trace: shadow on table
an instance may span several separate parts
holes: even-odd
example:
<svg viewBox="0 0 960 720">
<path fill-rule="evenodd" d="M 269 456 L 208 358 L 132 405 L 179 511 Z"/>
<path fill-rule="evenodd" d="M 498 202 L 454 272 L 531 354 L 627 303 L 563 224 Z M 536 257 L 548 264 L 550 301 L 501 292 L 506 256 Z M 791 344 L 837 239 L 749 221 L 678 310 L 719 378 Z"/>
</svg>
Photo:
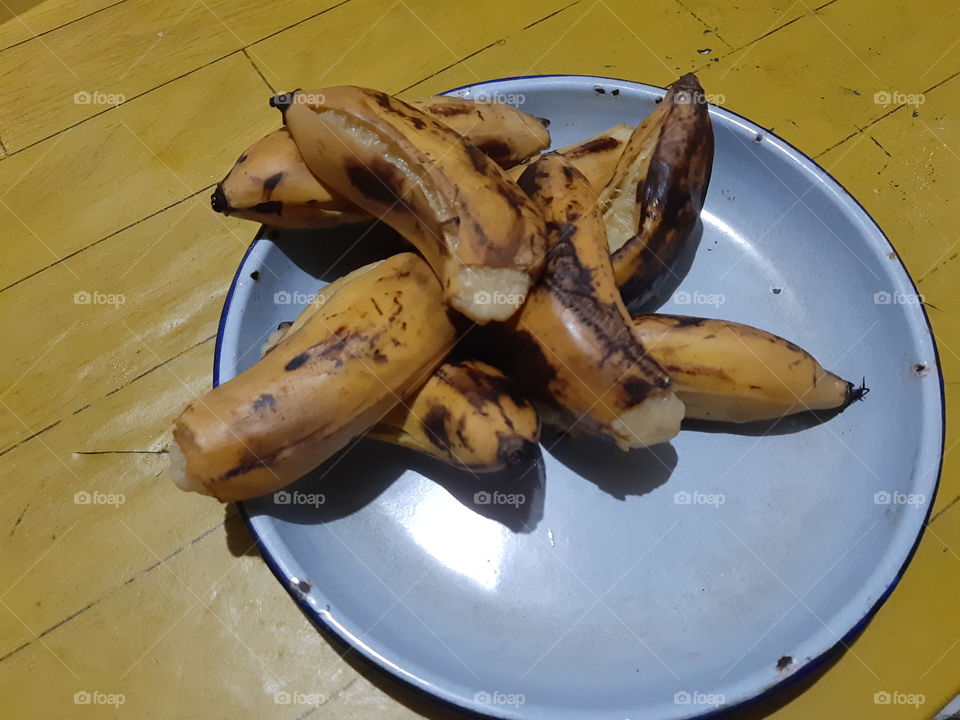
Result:
<svg viewBox="0 0 960 720">
<path fill-rule="evenodd" d="M 668 442 L 647 448 L 637 449 L 626 452 L 620 451 L 609 439 L 587 436 L 573 437 L 545 427 L 542 442 L 556 459 L 569 469 L 619 500 L 624 500 L 629 496 L 643 496 L 668 481 L 679 459 L 675 450 Z"/>
<path fill-rule="evenodd" d="M 535 529 L 543 516 L 544 484 L 543 460 L 539 451 L 524 465 L 498 472 L 479 474 L 455 468 L 410 450 L 368 439 L 360 439 L 296 482 L 278 493 L 250 501 L 248 511 L 289 522 L 308 525 L 328 522 L 352 515 L 375 500 L 394 482 L 407 472 L 417 473 L 441 486 L 468 509 L 502 524 L 514 532 L 527 533 Z M 521 503 L 498 502 L 497 498 L 511 495 L 523 498 Z M 240 538 L 231 548 L 244 546 L 245 538 Z"/>
<path fill-rule="evenodd" d="M 791 434 L 811 428 L 826 422 L 840 414 L 843 409 L 823 411 L 807 411 L 768 420 L 741 423 L 706 421 L 708 420 L 684 420 L 682 427 L 684 431 L 730 434 L 761 437 Z"/>
<path fill-rule="evenodd" d="M 324 229 L 302 230 L 285 230 L 261 227 L 260 236 L 272 241 L 288 259 L 305 272 L 321 280 L 332 281 L 362 266 L 404 251 L 413 251 L 412 247 L 390 227 L 380 222 L 369 222 Z"/>
<path fill-rule="evenodd" d="M 414 470 L 440 484 L 464 505 L 500 522 L 516 532 L 529 532 L 543 515 L 544 481 L 542 456 L 526 469 L 481 475 L 460 471 L 401 448 L 362 439 L 286 490 L 306 495 L 323 493 L 325 500 L 320 506 L 280 504 L 259 506 L 257 513 L 271 515 L 270 508 L 276 507 L 276 516 L 290 522 L 311 524 L 348 516 L 376 499 L 388 486 L 408 470 Z M 643 495 L 667 481 L 678 459 L 675 450 L 668 444 L 622 454 L 608 442 L 593 438 L 558 438 L 547 434 L 543 441 L 557 459 L 611 495 L 623 499 L 628 495 Z M 446 703 L 403 682 L 358 654 L 344 641 L 321 625 L 316 625 L 322 637 L 359 673 L 385 694 L 429 720 L 486 717 Z M 800 670 L 784 684 L 742 707 L 719 712 L 718 720 L 761 720 L 775 713 L 817 683 L 844 653 L 849 643 L 830 650 L 811 671 Z M 233 505 L 227 505 L 225 525 L 229 550 L 235 555 L 253 555 L 257 552 L 253 538 L 242 518 Z M 528 493 L 529 502 L 521 515 L 520 508 L 474 503 L 474 493 L 495 491 Z M 794 659 L 785 657 L 771 660 L 787 677 Z M 316 619 L 304 610 L 306 617 L 316 624 Z"/>
<path fill-rule="evenodd" d="M 0 24 L 6 23 L 29 11 L 32 8 L 40 4 L 44 0 L 8 0 L 0 5 Z"/>
</svg>

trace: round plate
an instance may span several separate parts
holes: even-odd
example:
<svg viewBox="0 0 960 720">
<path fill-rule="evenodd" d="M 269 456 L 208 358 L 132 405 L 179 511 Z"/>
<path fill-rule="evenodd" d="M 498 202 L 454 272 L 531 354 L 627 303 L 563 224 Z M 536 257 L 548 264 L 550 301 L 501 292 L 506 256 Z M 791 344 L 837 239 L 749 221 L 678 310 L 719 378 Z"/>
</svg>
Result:
<svg viewBox="0 0 960 720">
<path fill-rule="evenodd" d="M 888 241 L 862 207 L 809 158 L 769 132 L 724 109 L 711 107 L 717 151 L 696 258 L 682 282 L 662 302 L 662 311 L 737 320 L 781 334 L 813 353 L 825 367 L 851 380 L 866 379 L 871 391 L 865 400 L 821 425 L 797 418 L 768 427 L 685 429 L 671 444 L 624 454 L 600 440 L 543 438 L 542 462 L 529 471 L 475 476 L 371 440 L 357 442 L 286 492 L 241 504 L 265 560 L 310 617 L 389 673 L 454 705 L 502 718 L 691 718 L 742 703 L 793 677 L 861 629 L 896 584 L 915 547 L 936 493 L 943 441 L 942 387 L 936 350 L 918 293 Z M 295 315 L 322 283 L 384 252 L 376 230 L 350 228 L 333 232 L 262 234 L 245 255 L 226 300 L 217 344 L 214 383 L 225 381 L 255 362 L 267 333 Z M 459 96 L 520 102 L 523 110 L 549 119 L 555 147 L 572 143 L 620 122 L 635 124 L 651 111 L 664 90 L 636 83 L 593 77 L 549 76 L 497 80 L 451 91 Z"/>
</svg>

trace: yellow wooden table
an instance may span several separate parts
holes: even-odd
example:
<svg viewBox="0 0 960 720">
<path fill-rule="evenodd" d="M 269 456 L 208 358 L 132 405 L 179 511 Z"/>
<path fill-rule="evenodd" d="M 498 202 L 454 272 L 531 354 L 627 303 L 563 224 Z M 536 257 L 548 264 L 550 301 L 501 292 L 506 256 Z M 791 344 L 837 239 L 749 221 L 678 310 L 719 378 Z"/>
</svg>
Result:
<svg viewBox="0 0 960 720">
<path fill-rule="evenodd" d="M 960 237 L 952 217 L 960 184 L 960 7 L 952 0 L 831 0 L 821 5 L 753 0 L 483 0 L 326 0 L 168 0 L 4 0 L 0 5 L 0 319 L 4 333 L 0 388 L 0 718 L 145 717 L 447 717 L 447 712 L 368 670 L 355 656 L 328 644 L 303 617 L 258 556 L 235 509 L 176 491 L 166 476 L 163 448 L 168 425 L 184 403 L 209 385 L 216 323 L 230 278 L 256 227 L 212 214 L 207 204 L 211 188 L 245 147 L 279 122 L 265 101 L 276 90 L 344 83 L 369 84 L 406 97 L 425 95 L 480 79 L 535 73 L 595 73 L 664 85 L 691 69 L 724 105 L 766 126 L 818 160 L 861 200 L 894 242 L 925 297 L 940 349 L 949 404 L 960 379 Z M 826 673 L 743 714 L 751 718 L 928 718 L 960 688 L 960 475 L 954 447 L 960 437 L 950 404 L 945 468 L 931 523 L 901 584 L 857 642 Z M 923 694 L 921 705 L 874 705 L 875 692 Z M 307 704 L 276 704 L 277 691 L 300 693 Z"/>
</svg>

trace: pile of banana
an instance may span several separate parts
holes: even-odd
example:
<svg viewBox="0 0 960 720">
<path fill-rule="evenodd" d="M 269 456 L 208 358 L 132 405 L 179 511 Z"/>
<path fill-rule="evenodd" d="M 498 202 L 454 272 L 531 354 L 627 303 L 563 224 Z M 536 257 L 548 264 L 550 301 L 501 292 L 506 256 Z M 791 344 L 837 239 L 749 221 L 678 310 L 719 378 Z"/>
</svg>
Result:
<svg viewBox="0 0 960 720">
<path fill-rule="evenodd" d="M 713 131 L 702 88 L 693 74 L 675 81 L 654 111 L 633 129 L 622 124 L 573 146 L 542 154 L 550 144 L 548 122 L 507 106 L 440 96 L 408 104 L 382 92 L 349 85 L 273 97 L 285 124 L 245 151 L 211 197 L 214 211 L 284 228 L 320 228 L 379 220 L 408 241 L 412 248 L 360 268 L 323 287 L 301 314 L 272 332 L 259 363 L 191 403 L 176 420 L 171 449 L 177 486 L 231 502 L 277 491 L 363 435 L 419 451 L 476 473 L 526 464 L 536 459 L 542 421 L 573 433 L 608 436 L 622 451 L 669 441 L 686 418 L 730 422 L 768 420 L 803 411 L 842 409 L 865 392 L 822 368 L 810 354 L 778 336 L 734 322 L 670 315 L 629 315 L 627 304 L 645 295 L 667 273 L 697 223 L 713 166 Z"/>
</svg>

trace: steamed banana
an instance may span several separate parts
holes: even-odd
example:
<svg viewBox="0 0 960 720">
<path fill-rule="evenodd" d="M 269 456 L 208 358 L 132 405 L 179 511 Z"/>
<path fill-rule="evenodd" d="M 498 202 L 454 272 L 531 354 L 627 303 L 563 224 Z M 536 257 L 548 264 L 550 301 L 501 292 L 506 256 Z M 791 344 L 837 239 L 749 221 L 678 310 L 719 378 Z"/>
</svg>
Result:
<svg viewBox="0 0 960 720">
<path fill-rule="evenodd" d="M 783 338 L 749 326 L 728 321 L 669 315 L 641 315 L 633 317 L 633 325 L 649 354 L 658 361 L 671 376 L 674 390 L 686 407 L 686 417 L 699 419 L 738 423 L 773 419 L 808 410 L 839 410 L 863 396 L 866 391 L 824 369 L 810 354 Z"/>
<path fill-rule="evenodd" d="M 440 121 L 474 145 L 505 170 L 544 150 L 550 145 L 549 121 L 533 116 L 505 103 L 479 102 L 464 98 L 447 96 L 434 96 L 421 101 L 414 101 L 408 104 Z"/>
<path fill-rule="evenodd" d="M 316 176 L 352 202 L 396 229 L 422 253 L 441 280 L 446 301 L 464 315 L 478 323 L 507 320 L 517 309 L 542 268 L 544 242 L 544 223 L 532 201 L 483 153 L 444 124 L 383 92 L 343 85 L 316 92 L 296 92 L 285 112 L 285 120 L 308 167 Z"/>
<path fill-rule="evenodd" d="M 309 171 L 287 128 L 283 128 L 269 134 L 244 151 L 228 174 L 217 186 L 211 197 L 212 208 L 217 212 L 282 228 L 322 228 L 367 221 L 372 217 L 322 183 Z M 470 141 L 505 169 L 548 147 L 550 140 L 544 121 L 508 105 L 499 103 L 479 104 L 463 98 L 436 96 L 410 104 L 447 124 L 453 130 Z M 279 96 L 271 103 L 284 109 L 288 104 Z"/>
<path fill-rule="evenodd" d="M 188 405 L 175 423 L 170 451 L 179 488 L 214 496 L 222 501 L 237 501 L 274 491 L 298 479 L 379 421 L 402 396 L 421 384 L 440 363 L 455 339 L 455 330 L 442 309 L 442 290 L 435 276 L 423 260 L 413 253 L 402 253 L 366 267 L 325 288 L 324 299 L 257 364 Z"/>
<path fill-rule="evenodd" d="M 631 322 L 614 281 L 602 220 L 588 181 L 564 157 L 552 153 L 543 156 L 522 175 L 518 184 L 537 202 L 547 223 L 548 245 L 545 272 L 510 326 L 514 341 L 518 374 L 538 388 L 540 396 L 561 411 L 565 424 L 572 429 L 611 437 L 623 450 L 667 441 L 678 433 L 684 413 L 683 404 L 671 390 L 670 377 L 646 351 L 631 327 Z"/>
<path fill-rule="evenodd" d="M 489 472 L 522 465 L 535 456 L 540 433 L 539 417 L 533 404 L 515 392 L 510 382 L 500 370 L 478 360 L 449 361 L 440 366 L 423 385 L 400 402 L 365 434 L 370 437 L 429 455 L 454 466 L 466 468 L 474 472 Z M 310 304 L 295 323 L 283 322 L 272 332 L 262 349 L 263 356 L 272 351 L 284 337 L 316 310 Z"/>
<path fill-rule="evenodd" d="M 632 128 L 624 124 L 619 124 L 581 142 L 554 151 L 568 159 L 574 167 L 585 176 L 597 194 L 610 182 L 624 147 L 632 132 Z M 540 155 L 529 158 L 518 165 L 509 169 L 507 175 L 516 181 L 525 169 L 538 160 Z"/>
<path fill-rule="evenodd" d="M 482 362 L 481 361 L 448 362 L 440 366 L 421 388 L 399 404 L 368 432 L 367 436 L 422 452 L 458 467 L 464 467 L 475 472 L 487 472 L 524 465 L 536 456 L 540 431 L 538 414 L 532 403 L 514 393 L 506 376 L 495 368 Z"/>
<path fill-rule="evenodd" d="M 649 288 L 653 281 L 668 271 L 696 224 L 702 208 L 712 169 L 714 146 L 713 130 L 703 89 L 694 74 L 687 74 L 673 83 L 655 110 L 635 129 L 622 154 L 612 178 L 600 198 L 617 283 L 628 302 Z"/>
<path fill-rule="evenodd" d="M 369 214 L 332 192 L 311 173 L 304 162 L 287 128 L 282 128 L 265 136 L 244 151 L 228 174 L 216 187 L 211 197 L 211 207 L 216 212 L 282 228 L 323 228 L 366 221 L 370 219 Z"/>
</svg>

